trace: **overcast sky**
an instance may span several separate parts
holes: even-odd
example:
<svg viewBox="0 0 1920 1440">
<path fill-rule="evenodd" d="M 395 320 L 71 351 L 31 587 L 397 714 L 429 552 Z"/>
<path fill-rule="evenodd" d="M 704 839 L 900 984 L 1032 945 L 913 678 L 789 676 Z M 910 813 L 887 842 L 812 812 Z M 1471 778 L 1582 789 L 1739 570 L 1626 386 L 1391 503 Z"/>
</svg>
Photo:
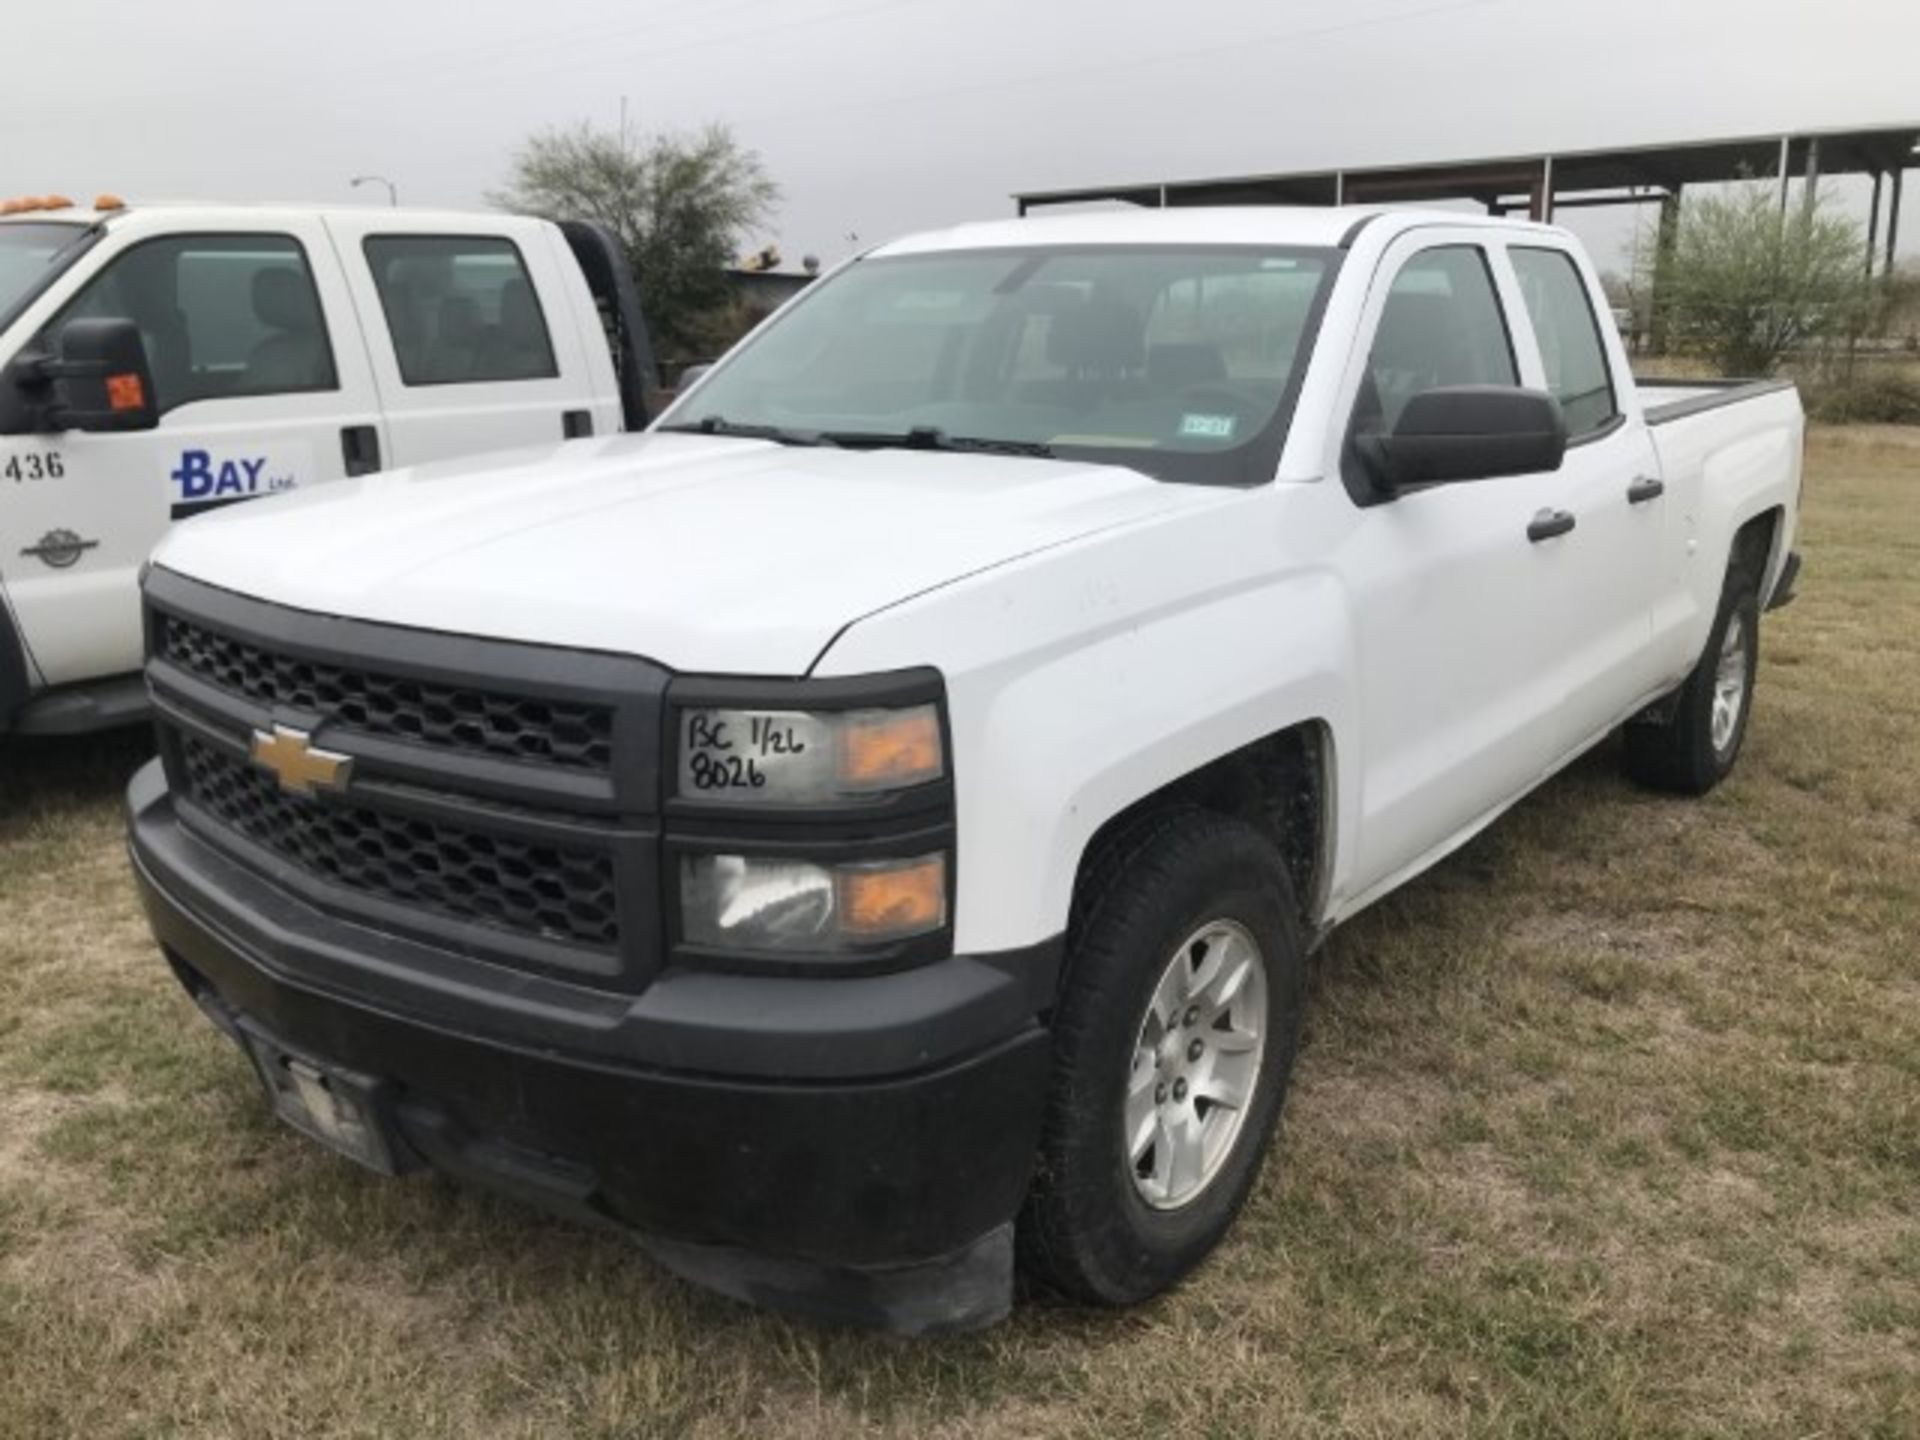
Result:
<svg viewBox="0 0 1920 1440">
<path fill-rule="evenodd" d="M 473 206 L 504 179 L 513 149 L 530 131 L 588 121 L 617 126 L 624 96 L 632 127 L 674 130 L 722 120 L 761 154 L 786 196 L 769 234 L 793 261 L 927 226 L 1009 213 L 1012 190 L 1666 141 L 1688 137 L 1920 122 L 1920 0 L 1034 0 L 448 0 L 163 0 L 9 0 L 0 29 L 8 62 L 0 89 L 0 194 L 113 190 L 130 197 L 366 201 L 348 177 L 371 170 L 393 177 L 405 202 Z M 1619 264 L 1625 212 L 1584 212 L 1574 221 L 1608 264 Z M 1920 193 L 1909 208 L 1904 250 L 1920 249 Z"/>
</svg>

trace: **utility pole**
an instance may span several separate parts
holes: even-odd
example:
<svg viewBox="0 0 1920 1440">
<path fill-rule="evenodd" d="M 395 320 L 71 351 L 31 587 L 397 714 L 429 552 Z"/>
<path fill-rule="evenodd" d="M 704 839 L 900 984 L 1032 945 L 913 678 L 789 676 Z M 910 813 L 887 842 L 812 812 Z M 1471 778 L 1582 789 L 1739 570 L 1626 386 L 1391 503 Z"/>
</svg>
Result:
<svg viewBox="0 0 1920 1440">
<path fill-rule="evenodd" d="M 1672 264 L 1679 236 L 1683 187 L 1675 183 L 1661 199 L 1656 237 L 1652 282 L 1648 299 L 1649 351 L 1655 355 L 1665 354 L 1668 342 L 1668 292 L 1671 285 Z"/>
<path fill-rule="evenodd" d="M 350 184 L 353 189 L 371 183 L 383 185 L 388 190 L 390 207 L 398 208 L 397 188 L 391 180 L 383 176 L 370 174 L 352 177 Z"/>
</svg>

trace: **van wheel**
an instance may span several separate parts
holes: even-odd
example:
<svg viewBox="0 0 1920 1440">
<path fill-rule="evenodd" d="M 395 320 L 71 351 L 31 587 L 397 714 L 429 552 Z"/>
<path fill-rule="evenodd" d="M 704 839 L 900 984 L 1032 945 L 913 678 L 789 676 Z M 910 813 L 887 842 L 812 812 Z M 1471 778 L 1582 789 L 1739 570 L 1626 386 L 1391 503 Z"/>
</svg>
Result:
<svg viewBox="0 0 1920 1440">
<path fill-rule="evenodd" d="M 1645 785 L 1686 794 L 1704 795 L 1730 773 L 1739 755 L 1748 724 L 1759 655 L 1759 612 L 1756 589 L 1750 576 L 1736 575 L 1730 580 L 1703 655 L 1680 690 L 1671 716 L 1663 722 L 1631 721 L 1625 728 L 1625 757 L 1628 774 Z"/>
<path fill-rule="evenodd" d="M 1072 1298 L 1101 1305 L 1134 1304 L 1167 1289 L 1199 1264 L 1222 1238 L 1252 1189 L 1287 1087 L 1298 1039 L 1305 960 L 1284 863 L 1278 850 L 1250 825 L 1203 811 L 1183 809 L 1149 815 L 1114 837 L 1083 878 L 1069 940 L 1067 984 L 1054 1018 L 1055 1060 L 1036 1173 L 1018 1230 L 1025 1269 Z"/>
</svg>

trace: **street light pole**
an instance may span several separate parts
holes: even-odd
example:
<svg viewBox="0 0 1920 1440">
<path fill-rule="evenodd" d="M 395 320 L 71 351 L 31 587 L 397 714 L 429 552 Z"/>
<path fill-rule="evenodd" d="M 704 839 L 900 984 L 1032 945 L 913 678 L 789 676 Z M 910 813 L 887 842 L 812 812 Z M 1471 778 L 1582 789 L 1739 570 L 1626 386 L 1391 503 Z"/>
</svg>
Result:
<svg viewBox="0 0 1920 1440">
<path fill-rule="evenodd" d="M 397 194 L 397 188 L 391 180 L 383 176 L 370 174 L 352 177 L 350 184 L 354 189 L 364 184 L 375 183 L 385 186 L 388 192 L 390 206 L 397 208 L 398 203 Z"/>
</svg>

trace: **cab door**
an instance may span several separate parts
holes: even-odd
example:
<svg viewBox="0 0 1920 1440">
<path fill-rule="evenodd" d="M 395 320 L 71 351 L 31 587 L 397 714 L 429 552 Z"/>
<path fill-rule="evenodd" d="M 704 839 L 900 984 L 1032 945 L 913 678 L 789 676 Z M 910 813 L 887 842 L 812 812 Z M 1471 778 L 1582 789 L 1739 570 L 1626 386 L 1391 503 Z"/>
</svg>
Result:
<svg viewBox="0 0 1920 1440">
<path fill-rule="evenodd" d="M 124 674 L 141 663 L 137 572 L 170 524 L 214 509 L 376 468 L 383 441 L 377 399 L 344 284 L 318 223 L 291 219 L 232 225 L 224 218 L 217 230 L 122 236 L 32 340 L 33 349 L 57 350 L 59 329 L 73 319 L 122 317 L 138 325 L 148 356 L 160 422 L 150 432 L 7 435 L 0 439 L 0 575 L 27 653 L 48 687 Z"/>
<path fill-rule="evenodd" d="M 1560 506 L 1572 524 L 1558 550 L 1553 588 L 1536 620 L 1557 637 L 1545 673 L 1559 699 L 1553 718 L 1561 759 L 1587 745 L 1661 686 L 1664 667 L 1652 644 L 1653 600 L 1660 592 L 1667 504 L 1658 458 L 1643 418 L 1622 405 L 1615 373 L 1625 360 L 1593 300 L 1596 283 L 1572 252 L 1545 235 L 1536 243 L 1509 243 L 1503 250 L 1519 296 L 1515 329 L 1527 384 L 1547 390 L 1559 400 L 1568 428 L 1568 446 L 1559 474 Z"/>
<path fill-rule="evenodd" d="M 595 433 L 595 386 L 580 335 L 566 306 L 557 257 L 538 231 L 490 229 L 481 216 L 462 232 L 396 229 L 393 221 L 371 211 L 367 217 L 336 215 L 327 221 L 369 336 L 371 362 L 392 445 L 390 465 L 407 465 Z"/>
<path fill-rule="evenodd" d="M 1373 279 L 1338 412 L 1346 418 L 1327 459 L 1359 508 L 1337 567 L 1349 579 L 1359 678 L 1359 811 L 1354 868 L 1355 891 L 1374 891 L 1430 860 L 1532 785 L 1550 764 L 1558 738 L 1556 710 L 1563 698 L 1554 660 L 1565 639 L 1546 616 L 1558 610 L 1567 572 L 1563 538 L 1539 534 L 1535 518 L 1569 505 L 1567 477 L 1547 471 L 1383 493 L 1365 470 L 1360 442 L 1370 434 L 1389 433 L 1409 398 L 1435 387 L 1522 384 L 1522 371 L 1512 332 L 1514 299 L 1480 230 L 1422 227 L 1389 246 Z"/>
</svg>

